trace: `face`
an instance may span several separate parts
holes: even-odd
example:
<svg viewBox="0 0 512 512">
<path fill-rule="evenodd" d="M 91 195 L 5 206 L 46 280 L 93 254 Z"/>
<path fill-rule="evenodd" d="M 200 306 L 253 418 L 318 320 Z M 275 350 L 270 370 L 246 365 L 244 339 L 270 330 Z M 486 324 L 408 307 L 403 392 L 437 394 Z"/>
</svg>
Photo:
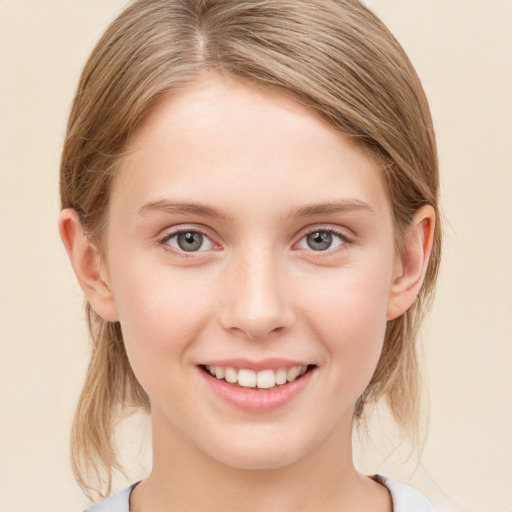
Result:
<svg viewBox="0 0 512 512">
<path fill-rule="evenodd" d="M 396 258 L 390 208 L 379 169 L 362 151 L 299 104 L 279 93 L 258 91 L 240 83 L 212 75 L 187 92 L 163 98 L 131 140 L 113 188 L 106 236 L 104 271 L 134 373 L 150 397 L 155 431 L 163 432 L 204 455 L 234 467 L 269 468 L 283 466 L 350 439 L 354 403 L 370 381 L 382 348 L 393 281 L 399 265 Z"/>
</svg>

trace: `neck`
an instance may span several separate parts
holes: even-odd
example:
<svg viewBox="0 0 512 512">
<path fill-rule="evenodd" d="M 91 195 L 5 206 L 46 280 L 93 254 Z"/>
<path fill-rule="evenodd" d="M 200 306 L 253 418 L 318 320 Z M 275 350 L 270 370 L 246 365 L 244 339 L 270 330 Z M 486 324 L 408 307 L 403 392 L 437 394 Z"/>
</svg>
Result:
<svg viewBox="0 0 512 512">
<path fill-rule="evenodd" d="M 370 510 L 387 512 L 391 510 L 388 493 L 382 486 L 359 474 L 353 466 L 351 440 L 351 421 L 332 432 L 321 445 L 301 459 L 284 467 L 269 469 L 242 469 L 232 467 L 210 457 L 198 449 L 177 431 L 159 421 L 157 412 L 153 410 L 153 468 L 149 477 L 138 485 L 132 493 L 130 511 L 135 512 L 150 510 L 155 512 L 168 511 L 172 503 L 172 510 L 187 511 L 208 510 L 213 512 L 237 509 L 242 512 L 254 512 L 264 510 L 268 512 L 294 512 L 310 510 L 334 510 L 338 512 Z"/>
</svg>

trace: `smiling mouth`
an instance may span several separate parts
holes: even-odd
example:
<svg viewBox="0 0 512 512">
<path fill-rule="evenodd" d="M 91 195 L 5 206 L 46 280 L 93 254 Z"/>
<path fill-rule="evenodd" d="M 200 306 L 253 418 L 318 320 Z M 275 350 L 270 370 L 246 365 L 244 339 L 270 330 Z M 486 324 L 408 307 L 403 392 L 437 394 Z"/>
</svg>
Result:
<svg viewBox="0 0 512 512">
<path fill-rule="evenodd" d="M 275 389 L 295 381 L 317 366 L 315 365 L 305 365 L 274 369 L 268 369 L 257 371 L 249 369 L 219 366 L 201 365 L 200 367 L 207 373 L 219 380 L 223 380 L 235 387 L 238 387 L 261 390 L 268 390 Z"/>
</svg>

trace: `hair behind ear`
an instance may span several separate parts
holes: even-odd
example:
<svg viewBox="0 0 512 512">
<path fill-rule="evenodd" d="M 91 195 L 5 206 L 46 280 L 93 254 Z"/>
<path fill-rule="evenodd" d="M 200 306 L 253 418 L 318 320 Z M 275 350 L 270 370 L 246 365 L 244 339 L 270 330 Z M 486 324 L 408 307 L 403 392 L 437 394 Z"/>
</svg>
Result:
<svg viewBox="0 0 512 512">
<path fill-rule="evenodd" d="M 71 438 L 72 466 L 76 480 L 86 495 L 92 500 L 96 497 L 103 498 L 111 492 L 113 470 L 122 471 L 113 442 L 115 424 L 119 417 L 120 410 L 130 405 L 149 411 L 149 398 L 133 374 L 124 346 L 120 324 L 105 321 L 94 311 L 90 304 L 86 302 L 86 310 L 89 329 L 92 336 L 92 352 L 82 392 L 79 399 L 73 422 Z M 103 493 L 96 490 L 102 489 Z"/>
<path fill-rule="evenodd" d="M 357 421 L 364 418 L 364 408 L 367 403 L 377 403 L 382 397 L 386 397 L 386 401 L 392 414 L 398 425 L 411 435 L 412 444 L 417 446 L 420 434 L 420 406 L 421 384 L 418 360 L 418 353 L 415 340 L 419 324 L 415 309 L 408 311 L 400 317 L 388 322 L 385 339 L 385 346 L 371 381 L 356 403 L 354 414 Z"/>
</svg>

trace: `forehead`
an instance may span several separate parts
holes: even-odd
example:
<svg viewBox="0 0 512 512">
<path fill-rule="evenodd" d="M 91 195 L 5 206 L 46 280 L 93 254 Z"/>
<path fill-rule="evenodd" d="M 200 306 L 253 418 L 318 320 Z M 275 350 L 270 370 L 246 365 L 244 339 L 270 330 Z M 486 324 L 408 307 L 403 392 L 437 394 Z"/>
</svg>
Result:
<svg viewBox="0 0 512 512">
<path fill-rule="evenodd" d="M 183 196 L 188 199 L 225 203 L 226 209 L 230 206 L 250 209 L 254 198 L 259 197 L 255 209 L 295 208 L 307 203 L 323 201 L 330 202 L 346 197 L 372 203 L 376 209 L 389 209 L 381 170 L 372 159 L 350 139 L 337 132 L 318 116 L 292 98 L 279 92 L 257 89 L 237 81 L 212 74 L 184 92 L 167 95 L 157 103 L 130 141 L 113 189 L 112 202 L 129 201 L 140 206 L 151 200 Z"/>
</svg>

